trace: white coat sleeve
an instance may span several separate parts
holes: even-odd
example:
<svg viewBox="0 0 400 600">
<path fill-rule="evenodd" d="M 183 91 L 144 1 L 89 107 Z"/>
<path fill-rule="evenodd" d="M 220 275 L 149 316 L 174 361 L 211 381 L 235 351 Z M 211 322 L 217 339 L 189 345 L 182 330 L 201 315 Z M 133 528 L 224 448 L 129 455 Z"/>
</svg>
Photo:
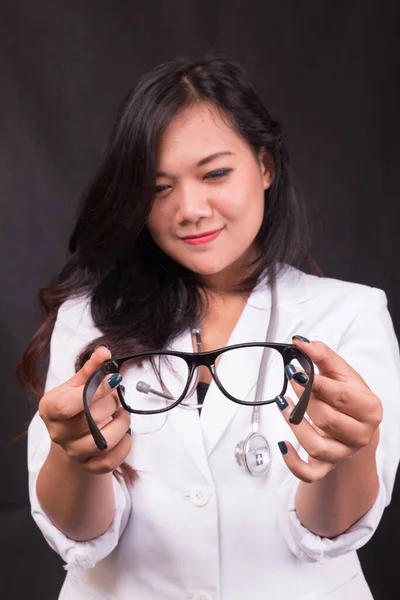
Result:
<svg viewBox="0 0 400 600">
<path fill-rule="evenodd" d="M 131 507 L 130 493 L 124 481 L 119 482 L 114 476 L 115 512 L 114 519 L 108 530 L 99 537 L 89 541 L 77 542 L 67 537 L 53 525 L 40 506 L 36 492 L 36 483 L 39 472 L 48 455 L 51 441 L 44 423 L 36 412 L 28 428 L 28 457 L 29 491 L 32 516 L 48 543 L 63 559 L 67 570 L 76 567 L 91 568 L 98 562 L 110 554 L 117 545 L 128 520 Z M 69 379 L 75 372 L 75 360 L 81 349 L 91 340 L 101 334 L 91 324 L 90 312 L 88 303 L 77 300 L 69 300 L 60 307 L 51 340 L 49 367 L 46 380 L 45 391 L 53 388 Z"/>
<path fill-rule="evenodd" d="M 383 420 L 380 427 L 380 439 L 376 454 L 377 466 L 379 478 L 379 492 L 375 502 L 369 511 L 345 533 L 332 539 L 324 538 L 316 535 L 301 525 L 295 510 L 295 498 L 297 489 L 300 482 L 290 473 L 281 488 L 282 506 L 279 517 L 282 532 L 291 551 L 303 561 L 323 563 L 330 559 L 362 547 L 371 538 L 379 523 L 385 508 L 390 502 L 400 455 L 400 366 L 399 347 L 390 315 L 387 308 L 387 299 L 384 291 L 374 288 L 367 288 L 362 304 L 354 319 L 341 338 L 337 352 L 341 356 L 361 375 L 371 389 L 380 399 L 383 405 Z"/>
</svg>

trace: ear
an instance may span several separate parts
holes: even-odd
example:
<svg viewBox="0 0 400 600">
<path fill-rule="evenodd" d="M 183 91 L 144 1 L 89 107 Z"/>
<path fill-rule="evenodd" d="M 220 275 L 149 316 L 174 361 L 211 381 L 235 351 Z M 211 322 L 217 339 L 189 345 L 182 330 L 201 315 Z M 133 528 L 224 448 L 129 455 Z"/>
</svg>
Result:
<svg viewBox="0 0 400 600">
<path fill-rule="evenodd" d="M 264 191 L 270 188 L 273 182 L 275 173 L 275 162 L 273 157 L 271 153 L 265 150 L 265 148 L 261 148 L 258 153 L 258 157 L 260 165 L 262 178 L 264 186 Z"/>
</svg>

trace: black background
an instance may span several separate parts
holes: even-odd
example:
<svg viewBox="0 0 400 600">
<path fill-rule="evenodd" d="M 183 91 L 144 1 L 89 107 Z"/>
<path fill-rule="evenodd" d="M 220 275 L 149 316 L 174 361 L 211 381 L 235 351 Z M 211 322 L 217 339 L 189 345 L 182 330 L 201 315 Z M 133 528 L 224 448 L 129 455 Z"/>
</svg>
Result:
<svg viewBox="0 0 400 600">
<path fill-rule="evenodd" d="M 30 516 L 27 488 L 26 439 L 8 446 L 6 442 L 25 429 L 36 408 L 17 384 L 12 371 L 38 321 L 36 293 L 62 264 L 80 193 L 95 167 L 107 137 L 117 105 L 142 74 L 159 63 L 181 54 L 223 50 L 246 67 L 271 114 L 283 122 L 294 168 L 304 196 L 313 230 L 313 252 L 326 275 L 384 288 L 398 334 L 400 325 L 400 282 L 397 246 L 399 188 L 400 4 L 396 1 L 267 0 L 259 1 L 216 0 L 162 2 L 51 0 L 3 0 L 0 7 L 0 74 L 1 78 L 0 193 L 0 345 L 2 400 L 0 470 L 0 597 L 9 600 L 24 600 L 28 595 L 45 600 L 56 599 L 64 574 L 60 558 L 46 545 Z M 398 578 L 400 483 L 373 539 L 359 552 L 366 576 L 377 600 L 400 597 Z"/>
</svg>

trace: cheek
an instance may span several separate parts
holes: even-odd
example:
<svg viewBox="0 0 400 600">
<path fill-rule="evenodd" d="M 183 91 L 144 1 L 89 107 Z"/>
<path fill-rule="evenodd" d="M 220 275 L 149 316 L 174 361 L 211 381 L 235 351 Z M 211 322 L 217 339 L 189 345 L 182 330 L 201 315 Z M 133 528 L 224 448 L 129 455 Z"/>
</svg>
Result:
<svg viewBox="0 0 400 600">
<path fill-rule="evenodd" d="M 249 216 L 249 213 L 258 214 L 264 210 L 265 192 L 259 173 L 255 170 L 249 170 L 251 172 L 243 174 L 235 180 L 224 195 L 225 204 L 224 205 L 224 210 L 231 213 L 233 217 Z"/>
<path fill-rule="evenodd" d="M 228 221 L 236 222 L 239 225 L 246 223 L 249 224 L 263 219 L 265 201 L 264 194 L 264 190 L 260 190 L 260 187 L 249 188 L 244 186 L 242 189 L 236 188 L 234 193 L 230 194 L 226 197 L 225 196 L 218 199 L 217 209 L 224 217 Z"/>
</svg>

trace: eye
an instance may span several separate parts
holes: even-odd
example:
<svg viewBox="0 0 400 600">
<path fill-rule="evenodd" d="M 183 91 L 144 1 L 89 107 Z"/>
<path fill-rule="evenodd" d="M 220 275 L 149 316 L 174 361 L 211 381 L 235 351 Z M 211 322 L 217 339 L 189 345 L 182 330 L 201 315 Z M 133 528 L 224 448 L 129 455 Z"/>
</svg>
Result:
<svg viewBox="0 0 400 600">
<path fill-rule="evenodd" d="M 156 185 L 154 189 L 154 193 L 157 194 L 161 194 L 161 193 L 166 191 L 170 186 L 166 185 Z"/>
<path fill-rule="evenodd" d="M 226 169 L 228 168 L 222 169 L 223 168 L 215 170 L 214 170 L 210 172 L 205 175 L 204 179 L 218 179 L 223 177 L 229 174 L 232 170 L 233 169 Z"/>
</svg>

